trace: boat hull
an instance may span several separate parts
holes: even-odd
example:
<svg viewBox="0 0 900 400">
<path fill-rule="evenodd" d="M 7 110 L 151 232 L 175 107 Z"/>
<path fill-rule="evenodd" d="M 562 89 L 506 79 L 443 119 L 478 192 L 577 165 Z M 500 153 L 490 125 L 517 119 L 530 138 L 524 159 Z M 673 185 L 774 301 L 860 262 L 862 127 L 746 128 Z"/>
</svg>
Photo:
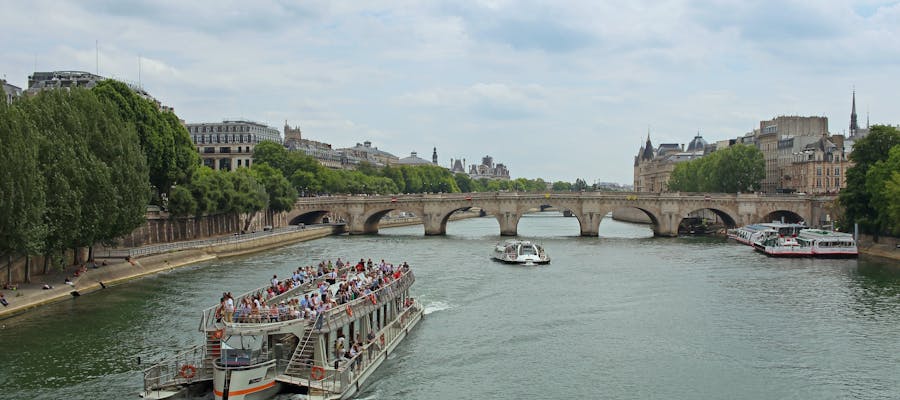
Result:
<svg viewBox="0 0 900 400">
<path fill-rule="evenodd" d="M 268 362 L 262 364 L 236 369 L 223 368 L 216 366 L 213 377 L 213 392 L 215 400 L 260 400 L 269 399 L 280 391 L 282 385 L 274 379 L 274 363 Z M 229 386 L 226 388 L 226 381 Z"/>
</svg>

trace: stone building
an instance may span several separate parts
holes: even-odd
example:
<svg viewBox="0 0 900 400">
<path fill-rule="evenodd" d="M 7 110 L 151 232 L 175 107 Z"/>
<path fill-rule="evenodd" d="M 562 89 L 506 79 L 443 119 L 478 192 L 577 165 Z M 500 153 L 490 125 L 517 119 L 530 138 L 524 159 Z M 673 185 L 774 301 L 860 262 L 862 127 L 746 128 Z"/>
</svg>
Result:
<svg viewBox="0 0 900 400">
<path fill-rule="evenodd" d="M 798 151 L 806 145 L 828 133 L 828 118 L 824 117 L 779 116 L 771 120 L 760 121 L 758 133 L 755 139 L 756 145 L 762 153 L 765 163 L 765 177 L 761 183 L 761 191 L 768 193 L 787 192 L 791 191 L 790 184 L 784 177 L 790 176 L 789 171 L 793 153 Z"/>
<path fill-rule="evenodd" d="M 4 98 L 7 104 L 11 103 L 16 98 L 20 97 L 22 94 L 22 89 L 14 85 L 10 84 L 4 79 L 0 79 L 0 86 L 2 86 L 3 92 L 5 97 Z"/>
<path fill-rule="evenodd" d="M 793 161 L 790 168 L 791 188 L 797 192 L 812 194 L 829 194 L 836 193 L 846 187 L 846 171 L 852 165 L 848 158 L 843 135 L 833 135 L 831 136 L 824 136 L 804 146 L 803 149 L 793 154 Z"/>
<path fill-rule="evenodd" d="M 34 72 L 28 79 L 28 85 L 27 94 L 32 95 L 44 90 L 66 88 L 80 87 L 89 89 L 95 86 L 100 82 L 108 78 L 83 71 L 52 71 L 50 72 Z"/>
<path fill-rule="evenodd" d="M 353 156 L 349 156 L 342 151 L 333 149 L 331 144 L 303 138 L 301 129 L 296 126 L 291 128 L 285 120 L 284 133 L 284 146 L 290 151 L 298 151 L 317 160 L 323 166 L 334 169 L 353 169 L 359 164 L 359 160 Z"/>
<path fill-rule="evenodd" d="M 193 142 L 197 147 L 204 165 L 214 169 L 231 170 L 241 167 L 250 167 L 252 163 L 252 153 L 256 144 L 266 141 L 282 143 L 280 132 L 276 129 L 256 122 L 236 120 L 232 121 L 227 120 L 220 123 L 195 123 L 185 124 Z"/>
<path fill-rule="evenodd" d="M 484 178 L 489 179 L 506 180 L 510 179 L 509 171 L 505 165 L 501 163 L 494 164 L 493 158 L 487 154 L 482 160 L 481 164 L 477 165 L 474 164 L 469 166 L 469 176 L 473 179 L 479 179 Z"/>
<path fill-rule="evenodd" d="M 380 167 L 395 164 L 399 161 L 398 157 L 388 152 L 379 149 L 373 146 L 371 141 L 365 141 L 362 143 L 357 143 L 354 147 L 338 149 L 343 153 L 349 157 L 357 158 L 361 162 L 367 162 L 370 164 Z"/>
<path fill-rule="evenodd" d="M 668 192 L 668 181 L 677 163 L 691 160 L 701 157 L 713 149 L 699 134 L 694 137 L 686 150 L 683 145 L 673 143 L 661 144 L 658 148 L 654 149 L 648 133 L 646 142 L 639 150 L 634 162 L 634 181 L 633 186 L 635 192 Z"/>
</svg>

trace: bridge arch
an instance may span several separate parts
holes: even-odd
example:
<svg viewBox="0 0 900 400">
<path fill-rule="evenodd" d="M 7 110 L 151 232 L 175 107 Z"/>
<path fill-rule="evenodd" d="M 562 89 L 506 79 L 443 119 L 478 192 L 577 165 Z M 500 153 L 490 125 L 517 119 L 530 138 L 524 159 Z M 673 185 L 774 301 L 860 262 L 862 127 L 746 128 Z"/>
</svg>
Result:
<svg viewBox="0 0 900 400">
<path fill-rule="evenodd" d="M 292 217 L 289 221 L 289 225 L 297 225 L 301 224 L 311 225 L 325 222 L 326 216 L 332 213 L 332 211 L 323 209 L 324 210 L 306 210 Z"/>
<path fill-rule="evenodd" d="M 389 213 L 393 211 L 401 211 L 408 212 L 424 220 L 425 216 L 422 209 L 414 207 L 410 207 L 404 204 L 392 204 L 391 206 L 374 208 L 368 210 L 361 216 L 360 221 L 354 221 L 352 226 L 350 232 L 354 234 L 377 234 L 379 230 L 379 226 L 382 218 Z"/>
<path fill-rule="evenodd" d="M 795 212 L 788 210 L 775 210 L 766 214 L 761 222 L 783 221 L 786 223 L 798 223 L 805 220 L 805 218 L 799 214 Z"/>
<path fill-rule="evenodd" d="M 683 214 L 679 223 L 679 231 L 686 220 L 692 218 L 691 215 L 697 212 L 706 210 L 710 211 L 721 220 L 725 228 L 728 229 L 737 227 L 737 219 L 731 214 L 738 215 L 732 210 L 727 210 L 722 207 L 711 206 L 707 207 L 703 207 L 695 209 Z"/>
</svg>

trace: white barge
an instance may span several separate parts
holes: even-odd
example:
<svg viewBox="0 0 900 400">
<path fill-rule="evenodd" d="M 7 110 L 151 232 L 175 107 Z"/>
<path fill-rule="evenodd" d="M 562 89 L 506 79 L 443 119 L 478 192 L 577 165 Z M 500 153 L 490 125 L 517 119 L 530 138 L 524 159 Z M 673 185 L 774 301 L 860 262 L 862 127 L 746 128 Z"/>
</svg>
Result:
<svg viewBox="0 0 900 400">
<path fill-rule="evenodd" d="M 326 282 L 328 275 L 309 281 L 266 300 L 273 308 L 242 315 L 239 309 L 234 315 L 224 315 L 221 306 L 211 307 L 202 313 L 199 329 L 203 334 L 205 343 L 191 348 L 144 370 L 144 390 L 140 395 L 144 398 L 187 398 L 212 392 L 216 400 L 249 400 L 266 399 L 283 392 L 304 394 L 319 399 L 346 399 L 357 393 L 371 375 L 423 317 L 423 307 L 408 294 L 415 277 L 407 265 L 387 274 L 352 271 L 348 268 L 337 272 L 348 279 L 360 278 L 367 285 L 374 281 L 377 287 L 370 292 L 320 313 L 304 318 L 303 313 L 285 312 L 273 305 L 303 299 L 305 295 L 324 293 L 325 287 L 333 293 L 342 282 Z M 236 304 L 241 304 L 241 300 L 267 290 L 267 286 L 234 299 Z"/>
</svg>

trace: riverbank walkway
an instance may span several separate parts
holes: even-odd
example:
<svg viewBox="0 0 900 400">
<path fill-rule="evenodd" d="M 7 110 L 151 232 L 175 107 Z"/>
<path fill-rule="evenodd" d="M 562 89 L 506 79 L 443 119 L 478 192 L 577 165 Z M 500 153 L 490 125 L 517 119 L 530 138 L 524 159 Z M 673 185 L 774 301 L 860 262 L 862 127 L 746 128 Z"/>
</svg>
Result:
<svg viewBox="0 0 900 400">
<path fill-rule="evenodd" d="M 290 234 L 294 241 L 313 239 L 329 235 L 335 232 L 335 224 L 309 226 L 293 226 L 255 233 L 124 249 L 95 251 L 94 263 L 96 267 L 69 266 L 62 270 L 54 268 L 46 275 L 32 276 L 32 283 L 19 283 L 0 290 L 6 305 L 0 305 L 0 319 L 8 318 L 39 306 L 73 298 L 129 280 L 198 262 L 218 258 L 215 249 L 230 248 L 224 255 L 241 254 L 257 250 L 254 243 L 259 242 L 259 250 L 284 244 L 279 236 Z"/>
</svg>

